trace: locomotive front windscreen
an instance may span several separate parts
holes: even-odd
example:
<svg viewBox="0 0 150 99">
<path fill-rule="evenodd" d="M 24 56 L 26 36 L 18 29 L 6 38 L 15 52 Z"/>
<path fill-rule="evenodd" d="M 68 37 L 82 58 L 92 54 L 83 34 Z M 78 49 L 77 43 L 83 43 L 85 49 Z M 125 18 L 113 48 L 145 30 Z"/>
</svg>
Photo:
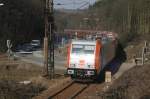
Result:
<svg viewBox="0 0 150 99">
<path fill-rule="evenodd" d="M 73 44 L 72 47 L 72 53 L 86 54 L 94 54 L 95 46 L 96 45 L 85 45 L 77 44 Z"/>
</svg>

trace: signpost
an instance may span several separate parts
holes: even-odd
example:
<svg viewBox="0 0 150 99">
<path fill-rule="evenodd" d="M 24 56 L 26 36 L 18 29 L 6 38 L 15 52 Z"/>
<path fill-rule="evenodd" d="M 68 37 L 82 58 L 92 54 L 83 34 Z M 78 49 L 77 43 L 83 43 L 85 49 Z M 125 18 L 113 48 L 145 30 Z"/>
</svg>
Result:
<svg viewBox="0 0 150 99">
<path fill-rule="evenodd" d="M 10 60 L 10 56 L 11 57 L 13 53 L 11 49 L 12 47 L 12 45 L 11 40 L 7 40 L 7 49 L 8 47 L 7 51 L 9 61 Z"/>
</svg>

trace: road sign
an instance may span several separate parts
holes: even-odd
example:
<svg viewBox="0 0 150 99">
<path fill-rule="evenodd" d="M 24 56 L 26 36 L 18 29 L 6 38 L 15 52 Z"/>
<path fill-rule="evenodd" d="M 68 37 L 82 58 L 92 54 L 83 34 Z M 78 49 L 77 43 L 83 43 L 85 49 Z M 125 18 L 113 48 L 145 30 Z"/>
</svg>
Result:
<svg viewBox="0 0 150 99">
<path fill-rule="evenodd" d="M 9 59 L 12 54 L 13 53 L 11 49 L 12 47 L 12 45 L 11 40 L 7 40 L 7 45 L 8 51 L 7 49 L 8 57 Z"/>
</svg>

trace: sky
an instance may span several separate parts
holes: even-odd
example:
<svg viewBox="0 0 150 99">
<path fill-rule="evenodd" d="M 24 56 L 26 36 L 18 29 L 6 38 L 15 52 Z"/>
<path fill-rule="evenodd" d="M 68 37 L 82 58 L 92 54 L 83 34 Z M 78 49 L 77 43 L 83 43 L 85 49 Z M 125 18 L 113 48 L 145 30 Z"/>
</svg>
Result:
<svg viewBox="0 0 150 99">
<path fill-rule="evenodd" d="M 90 5 L 94 4 L 97 0 L 53 0 L 54 2 L 54 8 L 57 9 L 82 9 L 86 8 Z"/>
</svg>

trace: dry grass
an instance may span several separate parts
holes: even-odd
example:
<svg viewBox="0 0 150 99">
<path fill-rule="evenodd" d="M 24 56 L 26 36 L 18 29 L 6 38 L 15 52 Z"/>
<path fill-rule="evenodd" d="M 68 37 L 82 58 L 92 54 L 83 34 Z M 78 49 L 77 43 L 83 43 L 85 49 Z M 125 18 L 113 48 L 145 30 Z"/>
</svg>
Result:
<svg viewBox="0 0 150 99">
<path fill-rule="evenodd" d="M 16 60 L 8 60 L 7 56 L 5 55 L 7 54 L 0 54 L 0 79 L 3 80 L 13 80 L 17 81 L 28 80 L 33 77 L 39 77 L 37 76 L 41 75 L 42 71 L 43 68 L 40 67 L 36 65 L 22 62 L 18 60 L 14 61 Z"/>
<path fill-rule="evenodd" d="M 144 66 L 139 66 L 132 69 L 126 72 L 117 80 L 116 80 L 108 91 L 113 94 L 114 92 L 113 93 L 114 89 L 116 91 L 115 94 L 117 95 L 122 91 L 124 91 L 124 94 L 121 95 L 124 95 L 123 99 L 150 99 L 150 74 L 149 69 L 150 71 L 150 65 L 146 65 Z M 121 88 L 122 88 L 122 90 L 117 90 Z"/>
</svg>

